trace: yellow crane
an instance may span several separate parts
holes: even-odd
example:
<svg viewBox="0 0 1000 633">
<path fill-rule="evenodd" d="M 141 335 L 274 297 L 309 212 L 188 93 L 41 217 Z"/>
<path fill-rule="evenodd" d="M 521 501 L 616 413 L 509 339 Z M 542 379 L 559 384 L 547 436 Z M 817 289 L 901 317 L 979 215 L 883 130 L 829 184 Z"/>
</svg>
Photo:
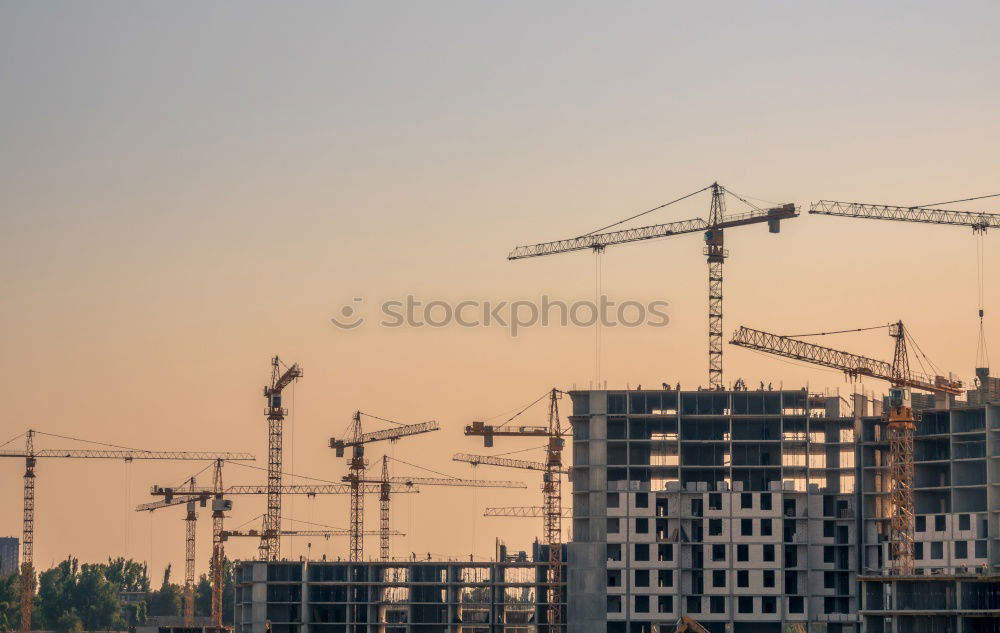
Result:
<svg viewBox="0 0 1000 633">
<path fill-rule="evenodd" d="M 194 615 L 194 584 L 195 574 L 197 506 L 205 507 L 211 501 L 213 525 L 213 545 L 210 566 L 210 575 L 212 591 L 211 614 L 213 626 L 222 628 L 222 616 L 223 567 L 224 559 L 223 533 L 225 512 L 232 510 L 232 502 L 224 497 L 224 491 L 222 485 L 222 470 L 223 460 L 216 460 L 211 493 L 196 487 L 196 475 L 185 481 L 179 489 L 181 493 L 176 499 L 139 505 L 137 511 L 153 511 L 174 505 L 182 504 L 186 505 L 185 526 L 185 580 L 183 612 L 186 627 L 192 626 Z"/>
<path fill-rule="evenodd" d="M 266 412 L 268 424 L 268 475 L 267 512 L 264 518 L 259 549 L 259 560 L 278 560 L 280 556 L 280 538 L 278 534 L 280 530 L 282 466 L 283 421 L 289 410 L 283 406 L 282 396 L 284 389 L 303 376 L 302 370 L 297 363 L 287 368 L 277 355 L 272 360 L 272 374 L 270 384 L 264 387 L 263 393 L 268 402 Z"/>
<path fill-rule="evenodd" d="M 731 344 L 750 349 L 841 370 L 852 377 L 866 376 L 890 381 L 889 407 L 885 414 L 889 453 L 887 470 L 890 529 L 889 539 L 891 550 L 890 567 L 895 573 L 905 575 L 912 574 L 914 569 L 913 552 L 914 548 L 913 447 L 916 416 L 911 404 L 910 388 L 914 388 L 938 394 L 958 395 L 964 391 L 962 382 L 942 375 L 931 377 L 910 371 L 906 342 L 909 337 L 903 322 L 888 325 L 890 335 L 895 341 L 893 362 L 891 363 L 745 327 L 741 327 L 734 333 Z"/>
</svg>

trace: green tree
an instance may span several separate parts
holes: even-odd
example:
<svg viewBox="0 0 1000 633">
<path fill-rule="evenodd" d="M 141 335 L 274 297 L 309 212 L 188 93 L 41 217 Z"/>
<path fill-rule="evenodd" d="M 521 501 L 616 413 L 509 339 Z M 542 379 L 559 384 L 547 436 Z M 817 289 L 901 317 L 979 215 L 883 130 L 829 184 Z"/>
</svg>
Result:
<svg viewBox="0 0 1000 633">
<path fill-rule="evenodd" d="M 181 614 L 181 596 L 182 592 L 181 587 L 170 582 L 171 565 L 168 565 L 165 570 L 162 584 L 159 590 L 149 592 L 147 602 L 149 615 L 154 616 L 177 616 Z"/>
<path fill-rule="evenodd" d="M 33 627 L 37 629 L 54 629 L 62 615 L 72 606 L 74 580 L 79 568 L 77 559 L 68 558 L 54 567 L 40 573 L 38 577 L 38 586 L 33 611 Z"/>
<path fill-rule="evenodd" d="M 53 629 L 58 633 L 82 633 L 83 629 L 83 624 L 81 619 L 74 610 L 63 613 L 57 620 Z"/>
<path fill-rule="evenodd" d="M 72 606 L 79 615 L 85 629 L 89 631 L 106 630 L 124 627 L 117 585 L 108 581 L 105 575 L 106 569 L 104 565 L 84 564 L 77 576 L 73 589 Z"/>
<path fill-rule="evenodd" d="M 148 592 L 150 588 L 147 565 L 130 559 L 129 560 L 119 557 L 115 559 L 109 558 L 106 567 L 105 576 L 107 580 L 118 586 L 119 590 L 127 592 Z"/>
<path fill-rule="evenodd" d="M 4 632 L 19 629 L 20 617 L 20 589 L 19 574 L 15 573 L 6 577 L 0 578 L 0 631 Z"/>
</svg>

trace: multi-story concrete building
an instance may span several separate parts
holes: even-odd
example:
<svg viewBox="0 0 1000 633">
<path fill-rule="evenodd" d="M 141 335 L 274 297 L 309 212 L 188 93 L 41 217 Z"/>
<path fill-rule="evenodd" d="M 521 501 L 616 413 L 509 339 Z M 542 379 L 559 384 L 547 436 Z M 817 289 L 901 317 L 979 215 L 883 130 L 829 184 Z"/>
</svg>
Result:
<svg viewBox="0 0 1000 633">
<path fill-rule="evenodd" d="M 5 577 L 13 574 L 17 572 L 19 568 L 19 539 L 15 537 L 0 537 L 0 577 Z"/>
<path fill-rule="evenodd" d="M 829 633 L 860 630 L 859 575 L 879 576 L 886 566 L 888 525 L 884 476 L 888 452 L 882 416 L 864 415 L 863 399 L 857 399 L 856 416 L 841 416 L 841 400 L 800 390 L 706 391 L 573 391 L 573 540 L 568 549 L 568 618 L 571 632 L 646 633 L 669 630 L 681 615 L 692 616 L 715 633 L 779 633 L 795 622 Z M 925 411 L 917 430 L 915 489 L 918 569 L 927 574 L 989 574 L 1000 562 L 996 528 L 1000 503 L 1000 406 L 980 405 Z"/>
<path fill-rule="evenodd" d="M 714 633 L 785 633 L 789 626 L 801 625 L 810 633 L 1000 633 L 1000 403 L 989 399 L 994 379 L 985 374 L 973 403 L 951 402 L 950 408 L 922 409 L 915 436 L 916 576 L 887 576 L 889 518 L 885 478 L 889 452 L 880 403 L 855 396 L 849 415 L 843 399 L 800 390 L 712 391 L 638 390 L 572 392 L 572 540 L 566 547 L 566 621 L 568 633 L 671 633 L 680 616 L 691 616 Z M 543 562 L 514 562 L 499 555 L 500 563 L 426 562 L 390 563 L 242 563 L 238 571 L 237 633 L 262 633 L 268 620 L 274 633 L 404 632 L 547 633 Z"/>
<path fill-rule="evenodd" d="M 464 633 L 547 633 L 546 562 L 529 561 L 526 557 L 501 557 L 502 562 L 410 561 L 406 562 L 241 562 L 236 571 L 235 633 Z M 545 549 L 536 547 L 535 561 L 548 561 Z"/>
</svg>

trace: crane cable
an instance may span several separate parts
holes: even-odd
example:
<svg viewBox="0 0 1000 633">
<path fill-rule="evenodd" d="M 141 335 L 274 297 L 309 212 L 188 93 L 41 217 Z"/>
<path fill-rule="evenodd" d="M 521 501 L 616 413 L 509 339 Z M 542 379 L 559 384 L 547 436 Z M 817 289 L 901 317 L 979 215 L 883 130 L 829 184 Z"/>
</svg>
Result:
<svg viewBox="0 0 1000 633">
<path fill-rule="evenodd" d="M 944 205 L 978 200 L 996 197 L 1000 197 L 1000 193 L 996 194 L 992 194 L 986 195 L 967 198 L 965 199 L 953 200 L 923 205 L 919 205 L 912 208 L 925 208 Z"/>
<path fill-rule="evenodd" d="M 526 411 L 539 402 L 543 399 L 551 394 L 551 390 L 547 390 L 545 393 L 509 418 L 501 424 L 495 428 L 502 428 L 510 422 L 521 415 Z"/>
<path fill-rule="evenodd" d="M 684 200 L 712 188 L 712 184 L 699 190 L 676 199 L 658 206 L 639 213 L 614 223 L 591 231 L 580 236 L 576 239 L 589 236 L 599 232 L 604 231 L 642 216 L 664 208 L 671 205 Z"/>
<path fill-rule="evenodd" d="M 985 250 L 983 241 L 984 237 L 984 232 L 980 231 L 976 233 L 977 259 L 977 280 L 978 302 L 979 330 L 979 335 L 976 359 L 976 367 L 989 367 L 989 358 L 988 349 L 985 336 L 984 319 L 984 280 L 985 264 L 984 260 Z"/>
<path fill-rule="evenodd" d="M 443 473 L 399 459 L 390 456 L 388 460 L 416 468 L 439 476 L 447 479 L 460 480 L 460 478 L 456 476 Z"/>
<path fill-rule="evenodd" d="M 819 336 L 866 331 L 887 328 L 892 324 L 884 324 L 884 325 L 835 331 L 834 331 L 800 334 L 784 335 L 780 335 L 784 338 L 801 338 L 815 336 Z"/>
<path fill-rule="evenodd" d="M 601 364 L 602 356 L 602 328 L 603 314 L 596 314 L 597 312 L 602 310 L 603 306 L 602 298 L 603 290 L 603 249 L 595 249 L 595 313 L 596 319 L 595 328 L 595 359 L 596 389 L 601 389 L 602 368 Z"/>
</svg>

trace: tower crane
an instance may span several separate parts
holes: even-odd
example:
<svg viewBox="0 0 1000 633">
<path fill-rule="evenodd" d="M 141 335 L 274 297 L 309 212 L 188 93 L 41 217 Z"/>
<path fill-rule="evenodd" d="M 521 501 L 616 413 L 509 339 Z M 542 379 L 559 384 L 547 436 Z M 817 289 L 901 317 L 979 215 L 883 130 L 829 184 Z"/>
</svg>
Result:
<svg viewBox="0 0 1000 633">
<path fill-rule="evenodd" d="M 139 505 L 137 511 L 152 511 L 173 505 L 184 504 L 186 508 L 185 527 L 185 573 L 184 612 L 185 626 L 192 627 L 194 615 L 194 584 L 195 574 L 197 505 L 205 507 L 210 499 L 212 503 L 212 526 L 213 544 L 209 570 L 212 590 L 211 615 L 213 626 L 222 628 L 222 604 L 224 556 L 223 535 L 225 512 L 232 510 L 232 502 L 224 497 L 222 478 L 222 470 L 223 460 L 217 460 L 214 467 L 213 486 L 210 493 L 205 489 L 197 489 L 195 477 L 190 477 L 180 489 L 175 503 L 173 498 L 166 502 L 159 502 Z"/>
<path fill-rule="evenodd" d="M 349 484 L 351 491 L 350 524 L 351 533 L 349 561 L 356 562 L 362 560 L 363 548 L 364 477 L 368 463 L 364 455 L 365 444 L 381 441 L 389 441 L 393 442 L 405 437 L 439 430 L 439 423 L 432 421 L 406 425 L 356 411 L 352 418 L 349 438 L 345 439 L 330 438 L 329 446 L 335 450 L 337 457 L 344 457 L 345 449 L 352 448 L 352 455 L 349 461 L 349 473 L 343 480 Z M 397 425 L 393 428 L 369 432 L 362 432 L 362 415 Z M 381 494 L 381 483 L 374 484 Z"/>
<path fill-rule="evenodd" d="M 479 420 L 465 428 L 465 436 L 482 436 L 485 446 L 492 447 L 494 437 L 547 437 L 545 463 L 520 460 L 500 459 L 483 456 L 456 455 L 453 459 L 474 464 L 487 464 L 543 471 L 544 523 L 544 538 L 548 548 L 548 562 L 546 573 L 548 592 L 548 617 L 549 631 L 563 631 L 561 603 L 563 586 L 561 480 L 566 471 L 562 465 L 562 452 L 565 443 L 558 410 L 558 401 L 563 394 L 557 388 L 549 390 L 548 426 L 531 426 L 507 427 L 505 423 L 498 426 L 487 425 Z M 508 423 L 539 401 L 539 399 L 507 420 Z M 458 459 L 459 456 L 471 459 Z"/>
<path fill-rule="evenodd" d="M 809 213 L 822 215 L 866 219 L 911 222 L 930 224 L 964 226 L 972 228 L 974 234 L 981 238 L 989 228 L 1000 228 L 1000 214 L 979 212 L 962 211 L 934 208 L 942 205 L 996 196 L 983 196 L 966 200 L 958 200 L 916 207 L 908 207 L 852 202 L 822 200 L 810 206 Z M 978 315 L 979 319 L 979 347 L 977 351 L 976 368 L 978 377 L 985 381 L 989 374 L 984 324 L 984 310 L 982 293 L 983 275 L 983 252 L 980 244 L 978 271 L 980 279 Z"/>
<path fill-rule="evenodd" d="M 263 392 L 267 402 L 266 412 L 269 432 L 268 459 L 268 481 L 267 512 L 264 518 L 259 549 L 259 560 L 278 560 L 280 556 L 280 538 L 277 533 L 280 529 L 281 497 L 280 488 L 282 484 L 282 453 L 283 421 L 288 412 L 282 405 L 282 391 L 304 374 L 297 363 L 281 371 L 283 366 L 278 356 L 273 356 L 272 361 L 272 372 L 270 385 L 264 387 Z"/>
<path fill-rule="evenodd" d="M 766 222 L 771 233 L 780 233 L 780 220 L 798 217 L 796 206 L 790 203 L 767 209 L 762 209 L 714 182 L 709 186 L 678 199 L 595 231 L 574 238 L 515 247 L 507 257 L 512 260 L 584 250 L 600 253 L 608 246 L 655 239 L 703 231 L 706 244 L 704 254 L 707 258 L 709 273 L 709 383 L 712 389 L 722 389 L 722 281 L 722 266 L 729 252 L 724 246 L 724 229 Z M 681 221 L 606 232 L 602 231 L 711 189 L 711 201 L 708 219 L 697 218 Z M 725 196 L 727 192 L 751 207 L 750 211 L 726 216 L 725 211 Z"/>
<path fill-rule="evenodd" d="M 393 486 L 449 486 L 495 488 L 526 488 L 525 483 L 513 481 L 489 480 L 471 480 L 449 477 L 408 477 L 404 476 L 390 477 L 388 463 L 390 459 L 388 455 L 383 455 L 382 464 L 382 475 L 380 479 L 361 479 L 357 481 L 362 484 L 377 484 L 380 489 L 380 560 L 389 561 L 390 547 L 389 538 L 391 534 L 389 526 L 391 493 Z M 344 482 L 355 483 L 350 474 L 343 478 Z"/>
<path fill-rule="evenodd" d="M 906 343 L 908 336 L 902 321 L 889 325 L 890 336 L 895 340 L 893 362 L 891 363 L 741 326 L 734 334 L 731 343 L 741 347 L 841 370 L 852 377 L 867 376 L 888 381 L 891 385 L 888 410 L 885 415 L 889 448 L 888 473 L 890 524 L 891 569 L 901 575 L 912 574 L 914 567 L 913 552 L 914 548 L 913 447 L 916 416 L 911 404 L 910 389 L 918 389 L 939 394 L 959 395 L 964 391 L 961 381 L 939 375 L 932 377 L 910 371 Z"/>
<path fill-rule="evenodd" d="M 34 579 L 33 556 L 35 512 L 35 470 L 38 459 L 58 458 L 79 459 L 119 459 L 129 463 L 134 460 L 201 461 L 213 460 L 240 461 L 253 461 L 254 457 L 247 453 L 211 452 L 152 451 L 117 447 L 110 449 L 36 449 L 34 445 L 35 435 L 44 433 L 29 429 L 26 433 L 26 442 L 24 451 L 0 450 L 0 457 L 25 458 L 21 579 L 21 631 L 31 631 L 32 602 L 34 593 Z"/>
</svg>

